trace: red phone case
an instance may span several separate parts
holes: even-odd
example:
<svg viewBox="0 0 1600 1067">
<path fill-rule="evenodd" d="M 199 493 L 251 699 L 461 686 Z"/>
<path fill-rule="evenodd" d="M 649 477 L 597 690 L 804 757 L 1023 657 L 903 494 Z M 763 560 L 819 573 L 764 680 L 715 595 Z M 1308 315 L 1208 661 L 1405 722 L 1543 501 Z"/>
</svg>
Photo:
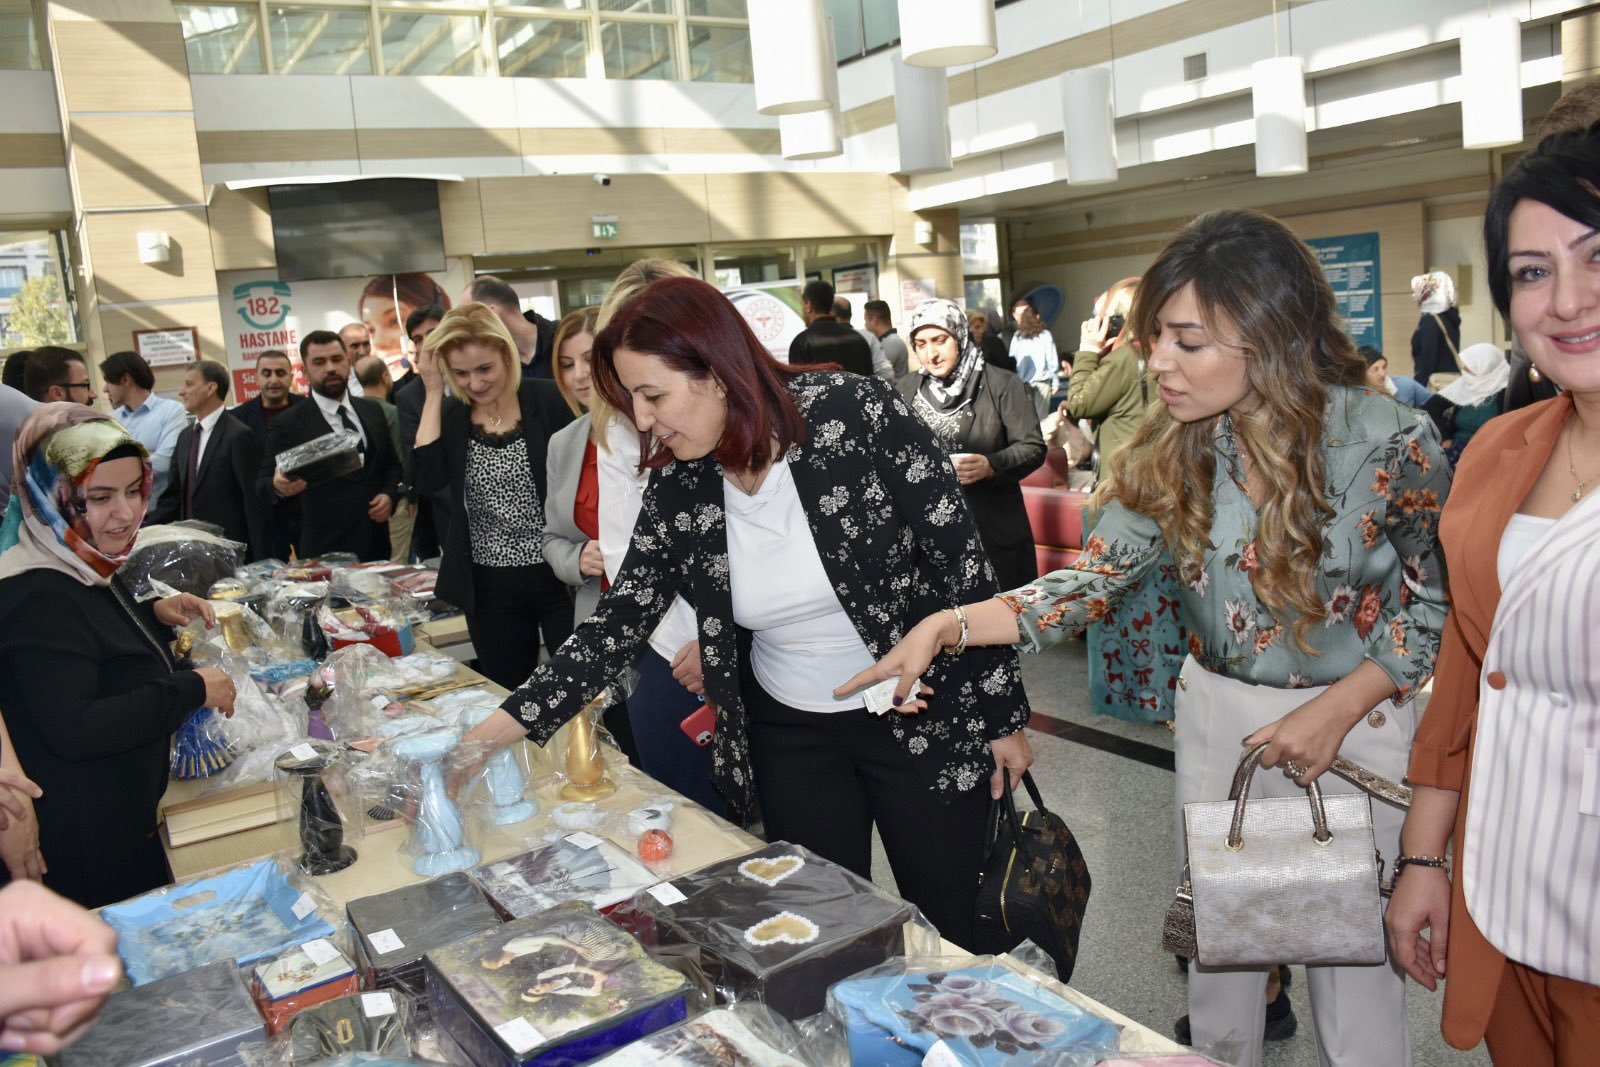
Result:
<svg viewBox="0 0 1600 1067">
<path fill-rule="evenodd" d="M 708 703 L 703 703 L 699 708 L 680 722 L 680 729 L 697 745 L 703 747 L 710 744 L 714 736 L 716 724 L 716 713 L 714 707 Z"/>
</svg>

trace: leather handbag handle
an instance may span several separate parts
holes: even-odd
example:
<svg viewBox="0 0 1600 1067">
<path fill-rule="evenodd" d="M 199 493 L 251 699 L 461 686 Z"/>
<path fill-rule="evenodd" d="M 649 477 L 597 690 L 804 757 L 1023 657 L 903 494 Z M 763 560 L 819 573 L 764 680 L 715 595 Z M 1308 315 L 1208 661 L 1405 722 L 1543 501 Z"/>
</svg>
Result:
<svg viewBox="0 0 1600 1067">
<path fill-rule="evenodd" d="M 1336 756 L 1328 769 L 1376 798 L 1403 809 L 1409 809 L 1414 792 L 1411 788 L 1391 781 L 1341 756 Z M 1241 758 L 1235 773 L 1229 795 L 1230 800 L 1236 799 L 1254 767 L 1248 764 L 1248 751 Z M 1264 749 L 1265 744 L 1257 747 Z"/>
<path fill-rule="evenodd" d="M 1262 742 L 1250 749 L 1242 758 L 1235 777 L 1236 788 L 1230 798 L 1235 801 L 1234 813 L 1225 844 L 1230 851 L 1239 851 L 1243 846 L 1242 828 L 1249 791 L 1250 781 L 1269 742 Z M 1312 782 L 1307 788 L 1309 802 L 1312 810 L 1313 830 L 1313 839 L 1322 845 L 1333 839 L 1328 829 L 1321 790 L 1316 782 Z"/>
</svg>

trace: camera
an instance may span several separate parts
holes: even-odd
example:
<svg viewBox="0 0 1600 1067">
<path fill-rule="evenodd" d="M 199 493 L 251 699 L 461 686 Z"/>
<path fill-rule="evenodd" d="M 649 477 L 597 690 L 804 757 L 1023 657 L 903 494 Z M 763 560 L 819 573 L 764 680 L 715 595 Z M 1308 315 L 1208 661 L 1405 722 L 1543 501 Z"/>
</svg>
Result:
<svg viewBox="0 0 1600 1067">
<path fill-rule="evenodd" d="M 597 173 L 593 175 L 593 179 L 596 184 L 605 187 L 610 186 L 612 180 L 609 174 Z"/>
</svg>

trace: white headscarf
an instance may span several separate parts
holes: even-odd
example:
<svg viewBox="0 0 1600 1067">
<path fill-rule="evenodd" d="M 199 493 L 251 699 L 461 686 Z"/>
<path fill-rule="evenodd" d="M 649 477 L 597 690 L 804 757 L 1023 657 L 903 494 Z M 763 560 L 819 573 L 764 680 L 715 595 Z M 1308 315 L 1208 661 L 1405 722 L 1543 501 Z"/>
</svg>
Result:
<svg viewBox="0 0 1600 1067">
<path fill-rule="evenodd" d="M 1509 380 L 1509 363 L 1506 353 L 1495 344 L 1481 343 L 1466 347 L 1460 352 L 1459 361 L 1462 371 L 1461 376 L 1441 390 L 1439 395 L 1452 404 L 1463 407 L 1476 404 L 1503 391 Z"/>
<path fill-rule="evenodd" d="M 1456 305 L 1456 291 L 1454 281 L 1448 273 L 1441 271 L 1435 271 L 1413 277 L 1411 281 L 1412 294 L 1420 309 L 1425 314 L 1440 314 Z"/>
</svg>

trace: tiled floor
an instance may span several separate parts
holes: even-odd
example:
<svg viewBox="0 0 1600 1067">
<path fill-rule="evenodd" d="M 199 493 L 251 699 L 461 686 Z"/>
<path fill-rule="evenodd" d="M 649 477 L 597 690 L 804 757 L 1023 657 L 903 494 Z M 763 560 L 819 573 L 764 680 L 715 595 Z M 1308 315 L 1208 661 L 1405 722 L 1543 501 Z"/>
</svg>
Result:
<svg viewBox="0 0 1600 1067">
<path fill-rule="evenodd" d="M 1171 899 L 1176 865 L 1172 772 L 1123 755 L 1030 730 L 1036 754 L 1035 778 L 1047 803 L 1065 819 L 1079 840 L 1095 880 L 1073 985 L 1162 1033 L 1170 1034 L 1173 1021 L 1186 1012 L 1185 979 L 1159 945 L 1161 919 Z M 1088 712 L 1086 658 L 1082 642 L 1069 642 L 1044 655 L 1023 657 L 1027 690 L 1035 713 L 1170 750 L 1173 739 L 1164 727 L 1129 724 Z M 1445 1046 L 1438 1033 L 1439 999 L 1411 983 L 1408 1002 L 1415 1065 L 1477 1067 L 1490 1062 L 1482 1049 L 1466 1054 Z M 1317 1063 L 1303 970 L 1298 969 L 1289 993 L 1302 1026 L 1295 1038 L 1267 1046 L 1267 1067 L 1311 1067 Z M 881 849 L 873 866 L 878 882 L 893 887 Z"/>
</svg>

